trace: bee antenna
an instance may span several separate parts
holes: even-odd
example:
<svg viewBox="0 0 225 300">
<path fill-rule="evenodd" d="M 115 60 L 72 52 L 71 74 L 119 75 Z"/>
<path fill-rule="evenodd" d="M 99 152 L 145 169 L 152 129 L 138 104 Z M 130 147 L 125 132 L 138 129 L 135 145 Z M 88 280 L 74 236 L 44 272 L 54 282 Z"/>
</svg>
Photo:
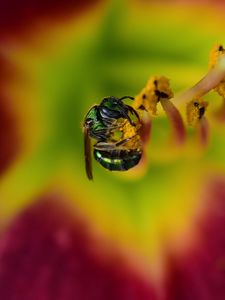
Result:
<svg viewBox="0 0 225 300">
<path fill-rule="evenodd" d="M 130 96 L 124 96 L 121 98 L 118 99 L 120 100 L 129 99 L 134 100 L 134 97 Z"/>
</svg>

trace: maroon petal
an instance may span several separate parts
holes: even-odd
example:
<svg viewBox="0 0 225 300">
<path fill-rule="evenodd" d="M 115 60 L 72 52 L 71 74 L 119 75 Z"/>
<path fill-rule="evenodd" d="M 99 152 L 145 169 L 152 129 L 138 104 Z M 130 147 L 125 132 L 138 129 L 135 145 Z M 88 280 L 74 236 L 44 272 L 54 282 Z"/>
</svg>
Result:
<svg viewBox="0 0 225 300">
<path fill-rule="evenodd" d="M 0 58 L 0 175 L 8 168 L 15 158 L 19 151 L 20 146 L 18 128 L 18 121 L 14 109 L 12 101 L 4 94 L 5 85 L 8 79 L 13 77 L 13 73 L 11 66 L 5 61 Z"/>
<path fill-rule="evenodd" d="M 91 234 L 84 222 L 77 217 L 69 215 L 62 203 L 60 205 L 56 196 L 51 196 L 41 200 L 21 214 L 4 234 L 0 242 L 0 299 L 9 300 L 73 300 L 77 299 L 82 300 L 143 300 L 155 300 L 156 297 L 151 287 L 132 267 L 127 264 L 115 250 L 113 253 L 110 247 L 107 248 L 102 241 L 98 244 Z"/>
<path fill-rule="evenodd" d="M 225 181 L 220 179 L 212 183 L 205 199 L 208 210 L 204 212 L 204 217 L 200 218 L 196 225 L 196 229 L 195 234 L 197 238 L 192 248 L 183 255 L 179 256 L 172 255 L 169 261 L 167 295 L 167 300 L 191 300 L 195 299 L 200 300 L 225 300 L 225 213 Z"/>
<path fill-rule="evenodd" d="M 31 30 L 37 20 L 50 20 L 54 18 L 60 18 L 79 13 L 91 5 L 95 4 L 99 0 L 69 0 L 65 1 L 61 0 L 20 0 L 22 1 L 14 0 L 2 0 L 0 3 L 0 36 L 4 36 L 11 35 L 18 36 L 18 33 L 24 30 Z"/>
<path fill-rule="evenodd" d="M 16 123 L 14 117 L 7 106 L 6 100 L 0 98 L 0 174 L 2 174 L 10 165 L 13 161 L 16 156 L 18 149 L 18 147 L 17 147 L 19 143 L 16 128 L 15 129 Z"/>
</svg>

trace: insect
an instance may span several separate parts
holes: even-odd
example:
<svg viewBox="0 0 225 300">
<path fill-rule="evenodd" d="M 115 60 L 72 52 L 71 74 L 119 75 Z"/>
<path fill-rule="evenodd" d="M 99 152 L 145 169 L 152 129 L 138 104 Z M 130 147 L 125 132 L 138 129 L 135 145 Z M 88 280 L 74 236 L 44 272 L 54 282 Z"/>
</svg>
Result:
<svg viewBox="0 0 225 300">
<path fill-rule="evenodd" d="M 105 168 L 112 171 L 125 171 L 137 165 L 141 158 L 142 154 L 142 150 L 139 132 L 141 124 L 139 117 L 135 109 L 130 106 L 123 103 L 123 100 L 128 99 L 134 100 L 134 97 L 126 96 L 119 98 L 111 96 L 103 98 L 100 105 L 95 105 L 90 109 L 85 117 L 83 125 L 84 137 L 84 145 L 85 163 L 86 173 L 89 180 L 93 179 L 92 171 L 91 148 L 91 137 L 97 141 L 93 146 L 93 157 Z"/>
</svg>

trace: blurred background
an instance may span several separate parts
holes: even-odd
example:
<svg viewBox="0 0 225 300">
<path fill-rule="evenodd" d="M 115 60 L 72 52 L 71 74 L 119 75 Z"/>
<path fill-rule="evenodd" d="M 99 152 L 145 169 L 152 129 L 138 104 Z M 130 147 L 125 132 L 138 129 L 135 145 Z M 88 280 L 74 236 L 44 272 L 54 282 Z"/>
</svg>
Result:
<svg viewBox="0 0 225 300">
<path fill-rule="evenodd" d="M 97 162 L 93 162 L 94 182 L 89 182 L 85 175 L 82 124 L 85 115 L 93 104 L 99 104 L 103 97 L 113 95 L 117 97 L 137 95 L 152 75 L 163 75 L 169 78 L 175 94 L 189 88 L 204 76 L 208 70 L 208 57 L 213 44 L 225 42 L 224 21 L 225 8 L 223 1 L 116 1 L 36 0 L 6 1 L 0 0 L 0 222 L 1 229 L 0 252 L 0 296 L 1 300 L 89 299 L 225 299 L 225 234 L 216 235 L 225 227 L 224 142 L 225 125 L 214 121 L 210 115 L 222 102 L 213 92 L 205 98 L 211 103 L 207 115 L 210 126 L 210 141 L 207 149 L 200 149 L 195 139 L 193 130 L 189 129 L 187 145 L 178 150 L 169 140 L 171 132 L 168 120 L 162 111 L 154 118 L 150 143 L 147 150 L 148 162 L 139 172 L 132 170 L 123 174 L 110 172 L 102 168 Z M 184 108 L 176 104 L 185 120 Z M 205 277 L 205 270 L 213 274 L 212 278 Z"/>
</svg>

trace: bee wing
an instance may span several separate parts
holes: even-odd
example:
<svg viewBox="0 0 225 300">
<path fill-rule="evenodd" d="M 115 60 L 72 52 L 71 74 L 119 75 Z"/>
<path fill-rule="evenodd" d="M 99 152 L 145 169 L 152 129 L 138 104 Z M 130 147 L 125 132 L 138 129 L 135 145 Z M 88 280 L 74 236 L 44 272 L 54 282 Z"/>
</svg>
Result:
<svg viewBox="0 0 225 300">
<path fill-rule="evenodd" d="M 89 180 L 91 180 L 93 179 L 92 168 L 91 148 L 91 143 L 88 130 L 87 128 L 84 128 L 84 148 L 85 162 L 85 166 L 86 174 Z"/>
</svg>

